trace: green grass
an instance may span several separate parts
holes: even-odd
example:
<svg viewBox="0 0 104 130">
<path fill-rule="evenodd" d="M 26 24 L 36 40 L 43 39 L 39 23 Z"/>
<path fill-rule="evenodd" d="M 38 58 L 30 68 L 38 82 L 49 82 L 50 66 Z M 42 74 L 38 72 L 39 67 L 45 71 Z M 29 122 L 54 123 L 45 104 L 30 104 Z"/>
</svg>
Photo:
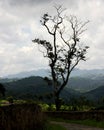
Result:
<svg viewBox="0 0 104 130">
<path fill-rule="evenodd" d="M 100 128 L 104 128 L 104 121 L 100 121 L 92 120 L 72 120 L 68 122 L 72 123 L 81 124 L 91 126 Z"/>
<path fill-rule="evenodd" d="M 67 129 L 62 126 L 58 124 L 50 124 L 47 126 L 47 130 L 65 130 Z"/>
<path fill-rule="evenodd" d="M 89 126 L 101 128 L 104 128 L 104 121 L 88 120 L 90 119 L 84 120 L 67 120 L 59 118 L 52 118 L 48 120 L 60 122 L 72 123 L 84 125 Z"/>
</svg>

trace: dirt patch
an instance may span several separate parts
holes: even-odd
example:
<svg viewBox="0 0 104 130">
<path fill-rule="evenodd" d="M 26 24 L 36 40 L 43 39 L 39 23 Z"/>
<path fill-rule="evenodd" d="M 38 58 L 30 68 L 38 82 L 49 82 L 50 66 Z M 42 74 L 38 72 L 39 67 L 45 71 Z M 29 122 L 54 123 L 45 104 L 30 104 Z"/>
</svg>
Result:
<svg viewBox="0 0 104 130">
<path fill-rule="evenodd" d="M 63 126 L 68 130 L 104 130 L 103 128 L 97 128 L 83 125 L 77 124 L 66 123 L 62 122 L 57 122 L 53 121 L 50 123 L 55 124 L 59 124 Z"/>
</svg>

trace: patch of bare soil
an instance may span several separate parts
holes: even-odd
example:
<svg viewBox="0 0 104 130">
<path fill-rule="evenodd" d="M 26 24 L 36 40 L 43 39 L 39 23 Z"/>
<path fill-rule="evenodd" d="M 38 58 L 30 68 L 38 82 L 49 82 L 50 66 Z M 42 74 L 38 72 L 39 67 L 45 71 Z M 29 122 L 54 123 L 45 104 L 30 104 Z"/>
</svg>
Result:
<svg viewBox="0 0 104 130">
<path fill-rule="evenodd" d="M 68 130 L 104 130 L 103 128 L 97 128 L 83 125 L 77 124 L 66 123 L 62 122 L 57 122 L 53 121 L 50 123 L 54 124 L 58 124 L 63 126 Z"/>
</svg>

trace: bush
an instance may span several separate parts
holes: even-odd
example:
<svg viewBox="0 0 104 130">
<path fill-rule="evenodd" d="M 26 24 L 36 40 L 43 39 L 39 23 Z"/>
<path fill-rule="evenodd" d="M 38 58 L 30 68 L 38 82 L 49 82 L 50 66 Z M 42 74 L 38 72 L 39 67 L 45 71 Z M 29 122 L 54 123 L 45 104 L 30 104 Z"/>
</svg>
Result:
<svg viewBox="0 0 104 130">
<path fill-rule="evenodd" d="M 13 97 L 11 96 L 7 98 L 7 100 L 11 105 L 13 102 Z"/>
<path fill-rule="evenodd" d="M 45 126 L 45 119 L 41 110 L 40 106 L 39 106 L 35 104 L 15 104 L 17 105 L 13 105 L 0 107 L 0 130 L 44 130 Z"/>
</svg>

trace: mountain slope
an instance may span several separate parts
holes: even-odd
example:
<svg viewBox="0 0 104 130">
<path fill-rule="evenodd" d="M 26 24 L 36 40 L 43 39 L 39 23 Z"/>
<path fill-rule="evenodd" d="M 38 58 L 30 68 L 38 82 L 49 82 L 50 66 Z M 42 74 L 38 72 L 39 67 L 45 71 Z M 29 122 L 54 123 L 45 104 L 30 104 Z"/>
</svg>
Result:
<svg viewBox="0 0 104 130">
<path fill-rule="evenodd" d="M 35 76 L 30 77 L 17 80 L 19 79 L 17 79 L 11 80 L 13 79 L 7 80 L 7 79 L 2 82 L 4 85 L 6 89 L 6 96 L 14 96 L 12 97 L 19 99 L 17 98 L 28 99 L 33 99 L 37 96 L 44 96 L 48 95 L 53 92 L 53 90 L 52 86 L 48 85 L 44 78 L 37 76 Z M 103 77 L 101 78 L 92 79 L 88 78 L 74 77 L 72 77 L 69 81 L 67 85 L 64 89 L 61 94 L 62 95 L 60 96 L 66 100 L 70 100 L 70 97 L 76 97 L 81 95 L 87 97 L 88 99 L 95 100 L 95 101 L 103 97 L 104 93 L 104 82 Z M 84 92 L 82 95 L 80 92 Z M 3 82 L 8 81 L 5 83 Z M 81 91 L 79 92 L 77 91 Z M 100 86 L 102 87 L 99 87 Z"/>
<path fill-rule="evenodd" d="M 98 87 L 104 85 L 104 70 L 102 69 L 90 70 L 86 70 L 74 69 L 71 74 L 70 80 L 69 81 L 67 85 L 67 87 L 78 91 L 81 92 L 87 92 L 97 88 Z M 33 76 L 40 76 L 42 77 L 49 76 L 49 70 L 47 69 L 42 69 L 38 70 L 34 70 L 25 72 L 17 73 L 19 74 L 9 75 L 5 77 L 7 79 L 0 79 L 0 82 L 11 82 L 13 80 L 15 81 L 22 78 Z"/>
<path fill-rule="evenodd" d="M 53 92 L 53 87 L 47 84 L 47 82 L 43 79 L 45 78 L 39 77 L 28 77 L 30 78 L 26 78 L 19 80 L 11 82 L 5 83 L 6 91 L 7 89 L 6 94 L 6 96 L 13 96 L 13 97 L 18 99 L 19 98 L 28 99 L 32 99 L 36 97 L 36 96 L 40 96 L 40 95 L 44 96 L 48 94 Z M 69 99 L 70 97 L 75 95 L 76 97 L 77 93 L 79 96 L 79 93 L 71 89 L 67 88 L 65 88 L 61 94 L 61 96 L 65 98 L 65 99 Z"/>
<path fill-rule="evenodd" d="M 85 97 L 91 100 L 95 100 L 96 101 L 100 99 L 104 98 L 104 85 L 102 86 L 100 86 L 100 87 L 93 90 L 89 92 L 83 94 Z"/>
<path fill-rule="evenodd" d="M 97 88 L 100 86 L 104 85 L 104 77 L 100 78 L 97 78 L 93 79 L 89 78 L 85 77 L 87 78 L 83 77 L 85 78 L 81 77 L 71 77 L 69 80 L 68 85 L 67 83 L 67 87 L 81 92 L 87 92 Z"/>
</svg>

